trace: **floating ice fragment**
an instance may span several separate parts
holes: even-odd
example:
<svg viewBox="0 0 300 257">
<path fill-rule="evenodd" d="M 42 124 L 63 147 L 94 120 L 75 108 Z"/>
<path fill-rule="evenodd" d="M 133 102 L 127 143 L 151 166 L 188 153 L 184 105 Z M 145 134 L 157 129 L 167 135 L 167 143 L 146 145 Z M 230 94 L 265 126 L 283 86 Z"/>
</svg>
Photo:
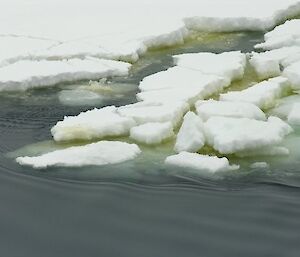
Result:
<svg viewBox="0 0 300 257">
<path fill-rule="evenodd" d="M 286 68 L 284 70 L 282 74 L 283 76 L 288 78 L 292 85 L 292 88 L 296 90 L 299 90 L 300 88 L 300 61 L 299 61 L 292 64 Z"/>
<path fill-rule="evenodd" d="M 220 95 L 220 100 L 227 101 L 231 101 L 246 102 L 251 103 L 256 105 L 262 109 L 266 109 L 271 107 L 275 105 L 275 100 L 280 98 L 287 94 L 291 89 L 290 83 L 287 78 L 281 77 L 276 77 L 259 83 L 244 90 L 240 91 L 233 91 Z"/>
<path fill-rule="evenodd" d="M 265 114 L 255 105 L 250 103 L 242 102 L 231 102 L 221 101 L 209 100 L 205 101 L 199 100 L 201 101 L 196 102 L 195 106 L 196 106 L 197 113 L 204 121 L 214 116 L 230 117 L 237 118 L 247 118 L 261 120 L 265 120 L 266 118 Z"/>
<path fill-rule="evenodd" d="M 81 113 L 77 116 L 66 116 L 63 121 L 59 121 L 51 130 L 53 136 L 55 141 L 80 140 L 90 140 L 95 138 L 99 138 L 98 139 L 110 136 L 116 136 L 127 135 L 131 127 L 135 126 L 135 122 L 132 118 L 124 117 L 120 116 L 117 112 L 117 108 L 113 106 L 109 106 L 101 109 L 95 109 Z"/>
<path fill-rule="evenodd" d="M 230 154 L 239 152 L 259 149 L 263 147 L 276 145 L 282 141 L 286 135 L 292 132 L 292 128 L 280 119 L 276 117 L 269 117 L 267 121 L 261 121 L 245 118 L 235 118 L 215 117 L 211 117 L 205 124 L 205 130 L 207 142 L 210 145 L 216 150 L 223 154 Z"/>
<path fill-rule="evenodd" d="M 37 61 L 26 60 L 17 62 L 7 66 L 0 68 L 0 91 L 20 91 L 32 88 L 50 86 L 63 82 L 69 82 L 87 79 L 96 79 L 109 76 L 123 76 L 128 74 L 129 68 L 132 66 L 128 63 L 94 58 L 88 58 L 86 59 L 75 59 L 56 61 L 49 61 L 45 60 Z"/>
<path fill-rule="evenodd" d="M 289 149 L 285 147 L 279 146 L 269 146 L 265 147 L 262 147 L 258 149 L 251 150 L 247 150 L 235 153 L 237 157 L 243 157 L 262 156 L 288 156 L 290 153 Z"/>
<path fill-rule="evenodd" d="M 46 168 L 52 166 L 56 166 L 79 167 L 89 165 L 102 165 L 113 164 L 122 162 L 133 159 L 141 152 L 138 146 L 134 144 L 130 144 L 122 142 L 114 141 L 102 141 L 90 144 L 82 146 L 76 146 L 68 148 L 62 150 L 58 150 L 38 156 L 34 157 L 18 157 L 16 160 L 19 164 L 24 165 L 32 166 L 34 168 Z"/>
<path fill-rule="evenodd" d="M 137 124 L 142 124 L 152 122 L 165 122 L 170 121 L 175 127 L 179 123 L 183 116 L 185 112 L 187 112 L 189 108 L 189 105 L 183 102 L 175 102 L 163 104 L 150 102 L 140 102 L 124 106 L 118 108 L 118 112 L 121 116 L 133 118 Z"/>
<path fill-rule="evenodd" d="M 246 55 L 238 51 L 233 52 L 225 52 L 220 54 L 210 53 L 195 53 L 183 54 L 174 56 L 174 59 L 177 66 L 195 70 L 197 70 L 205 74 L 209 74 L 216 75 L 223 77 L 229 80 L 230 82 L 237 79 L 241 79 L 243 77 L 246 64 Z"/>
<path fill-rule="evenodd" d="M 256 45 L 256 48 L 262 48 L 266 50 L 274 49 L 279 48 L 286 46 L 300 45 L 300 32 L 299 28 L 300 26 L 300 22 L 299 18 L 294 20 L 287 21 L 283 24 L 278 26 L 273 30 L 265 34 L 265 42 L 260 44 Z"/>
<path fill-rule="evenodd" d="M 288 122 L 291 124 L 296 125 L 300 125 L 300 103 L 295 103 L 292 108 L 291 111 L 288 116 Z"/>
<path fill-rule="evenodd" d="M 184 152 L 182 151 L 191 152 L 195 152 L 199 150 L 204 146 L 205 142 L 205 137 L 203 132 L 204 128 L 204 125 L 202 121 L 196 114 L 192 112 L 188 112 L 184 117 L 184 118 L 183 122 L 176 139 L 176 143 L 174 148 L 176 152 Z"/>
<path fill-rule="evenodd" d="M 159 122 L 154 122 L 152 123 L 148 123 L 131 128 L 130 133 L 130 138 L 131 138 L 139 142 L 147 144 L 159 144 L 163 142 L 165 140 L 173 136 L 174 136 L 173 127 L 171 122 L 157 123 Z"/>
<path fill-rule="evenodd" d="M 226 157 L 220 158 L 219 158 L 215 156 L 201 155 L 201 154 L 185 152 L 181 152 L 181 153 L 167 157 L 165 161 L 166 164 L 171 165 L 177 166 L 185 168 L 190 168 L 199 170 L 206 171 L 213 173 L 222 171 L 235 170 L 239 168 L 239 166 L 237 165 L 230 165 L 228 160 Z"/>
</svg>

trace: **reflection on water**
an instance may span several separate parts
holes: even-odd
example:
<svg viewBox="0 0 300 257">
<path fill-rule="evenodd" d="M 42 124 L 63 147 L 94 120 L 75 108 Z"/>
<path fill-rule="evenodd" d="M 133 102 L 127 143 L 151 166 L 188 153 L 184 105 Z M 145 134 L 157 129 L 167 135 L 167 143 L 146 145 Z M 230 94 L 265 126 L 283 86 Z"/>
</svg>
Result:
<svg viewBox="0 0 300 257">
<path fill-rule="evenodd" d="M 0 256 L 11 257 L 53 257 L 112 256 L 144 257 L 239 256 L 250 256 L 295 257 L 299 255 L 300 227 L 299 217 L 300 211 L 299 143 L 300 128 L 283 143 L 292 151 L 289 157 L 257 157 L 239 158 L 231 156 L 231 162 L 242 165 L 240 170 L 212 175 L 181 168 L 168 167 L 163 164 L 165 157 L 171 153 L 174 144 L 172 140 L 162 145 L 154 147 L 141 146 L 143 153 L 135 160 L 111 166 L 74 168 L 50 168 L 42 171 L 17 165 L 13 158 L 20 155 L 34 155 L 69 146 L 52 142 L 50 128 L 65 115 L 75 115 L 92 107 L 84 103 L 75 105 L 62 103 L 58 96 L 63 92 L 79 89 L 90 90 L 88 82 L 84 81 L 77 84 L 64 84 L 53 88 L 29 91 L 25 93 L 11 93 L 0 96 Z M 135 102 L 135 95 L 139 81 L 144 77 L 172 66 L 172 55 L 181 53 L 206 51 L 219 52 L 234 50 L 252 51 L 255 43 L 262 41 L 262 33 L 246 33 L 192 35 L 185 45 L 162 49 L 153 49 L 134 65 L 131 74 L 125 78 L 110 78 L 111 85 L 131 85 L 129 90 L 120 92 L 121 88 L 117 86 L 111 96 L 93 103 L 94 108 L 112 104 L 119 106 Z M 251 69 L 247 69 L 245 79 L 234 83 L 230 90 L 239 90 L 257 80 Z M 250 168 L 251 163 L 264 161 L 269 164 L 271 168 Z M 102 95 L 104 90 L 100 86 L 100 91 L 94 90 L 89 91 Z M 76 142 L 79 145 L 87 142 Z M 114 98 L 114 94 L 122 96 Z M 118 138 L 125 141 L 130 139 Z"/>
</svg>

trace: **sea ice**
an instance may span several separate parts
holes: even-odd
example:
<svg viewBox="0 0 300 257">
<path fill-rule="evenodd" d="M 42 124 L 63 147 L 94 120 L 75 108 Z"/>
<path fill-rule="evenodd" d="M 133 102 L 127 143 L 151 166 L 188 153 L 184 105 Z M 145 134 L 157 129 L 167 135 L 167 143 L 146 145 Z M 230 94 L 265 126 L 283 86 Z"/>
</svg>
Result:
<svg viewBox="0 0 300 257">
<path fill-rule="evenodd" d="M 173 127 L 171 122 L 167 122 L 161 123 L 157 122 L 153 122 L 151 123 L 147 123 L 131 128 L 130 133 L 130 138 L 131 138 L 139 142 L 147 144 L 159 144 L 163 142 L 165 140 L 169 138 L 174 136 Z"/>
<path fill-rule="evenodd" d="M 261 121 L 245 118 L 211 117 L 205 124 L 205 131 L 207 143 L 213 147 L 216 150 L 223 154 L 230 154 L 238 152 L 259 149 L 263 147 L 272 146 L 278 144 L 283 140 L 285 136 L 292 132 L 292 128 L 280 119 L 276 117 L 269 117 L 267 121 Z"/>
<path fill-rule="evenodd" d="M 124 76 L 128 74 L 129 68 L 132 66 L 128 63 L 94 58 L 88 58 L 83 60 L 79 59 L 74 59 L 58 61 L 48 61 L 44 60 L 38 61 L 25 60 L 16 62 L 10 65 L 0 68 L 0 91 L 6 90 L 7 91 L 11 91 L 26 90 L 35 87 L 42 87 L 54 85 L 63 82 L 68 82 L 89 79 L 98 79 L 102 77 L 113 76 Z"/>
<path fill-rule="evenodd" d="M 265 42 L 260 44 L 256 45 L 256 48 L 262 48 L 266 50 L 281 48 L 285 46 L 289 46 L 298 45 L 300 46 L 300 31 L 299 29 L 300 25 L 300 21 L 299 19 L 296 19 L 287 21 L 283 24 L 278 26 L 273 30 L 265 34 Z"/>
<path fill-rule="evenodd" d="M 244 90 L 240 91 L 233 91 L 220 95 L 220 100 L 225 101 L 231 101 L 246 102 L 251 103 L 256 105 L 262 109 L 267 109 L 275 105 L 275 100 L 280 98 L 287 94 L 290 91 L 291 87 L 289 82 L 287 78 L 281 77 L 276 77 L 259 83 Z"/>
<path fill-rule="evenodd" d="M 216 75 L 223 77 L 229 80 L 230 82 L 234 80 L 240 79 L 243 77 L 246 64 L 246 55 L 238 51 L 233 52 L 225 52 L 220 54 L 210 53 L 192 53 L 177 55 L 173 57 L 177 66 L 200 71 L 205 74 L 209 74 Z"/>
<path fill-rule="evenodd" d="M 129 144 L 124 142 L 112 141 L 102 141 L 90 144 L 82 146 L 76 146 L 67 148 L 62 150 L 58 150 L 38 156 L 34 157 L 18 157 L 16 160 L 19 164 L 24 165 L 32 166 L 34 168 L 46 168 L 52 166 L 56 166 L 79 167 L 89 165 L 102 165 L 113 164 L 122 162 L 133 159 L 141 152 L 138 146 L 134 144 Z"/>
<path fill-rule="evenodd" d="M 299 61 L 292 64 L 286 68 L 284 70 L 282 75 L 288 78 L 292 85 L 292 88 L 296 90 L 299 90 L 300 88 L 300 61 Z"/>
<path fill-rule="evenodd" d="M 63 121 L 59 121 L 51 130 L 51 132 L 55 141 L 82 140 L 89 140 L 97 138 L 98 139 L 110 136 L 117 136 L 128 135 L 130 128 L 136 125 L 135 121 L 131 118 L 125 117 L 120 116 L 117 112 L 117 108 L 114 106 L 109 106 L 101 109 L 95 109 L 81 113 L 77 116 L 66 116 Z"/>
<path fill-rule="evenodd" d="M 203 99 L 222 90 L 230 84 L 229 80 L 220 76 L 203 74 L 203 73 L 199 71 L 176 66 L 165 71 L 159 72 L 144 78 L 139 87 L 142 92 L 137 94 L 137 100 L 167 103 L 167 102 L 182 101 L 192 104 L 197 100 Z"/>
<path fill-rule="evenodd" d="M 293 107 L 295 103 L 299 103 L 300 101 L 300 95 L 298 94 L 294 95 L 291 95 L 287 97 L 282 98 L 278 100 L 277 101 L 276 106 L 272 109 L 271 109 L 269 113 L 274 116 L 276 116 L 282 119 L 287 119 L 287 118 Z"/>
<path fill-rule="evenodd" d="M 205 142 L 205 137 L 203 132 L 204 128 L 204 125 L 201 119 L 196 114 L 192 112 L 188 112 L 184 117 L 184 119 L 181 127 L 177 135 L 176 141 L 174 149 L 177 152 L 184 152 L 182 151 L 191 152 L 195 152 L 199 150 L 204 146 Z"/>
<path fill-rule="evenodd" d="M 174 127 L 180 122 L 183 116 L 189 109 L 188 103 L 180 102 L 175 102 L 163 104 L 150 102 L 138 102 L 138 103 L 122 106 L 118 108 L 118 113 L 122 116 L 131 118 L 135 120 L 138 125 L 151 122 L 164 122 L 171 121 Z"/>
<path fill-rule="evenodd" d="M 300 125 L 300 103 L 295 103 L 292 108 L 291 111 L 288 116 L 288 121 L 290 124 L 299 125 Z"/>
<path fill-rule="evenodd" d="M 185 152 L 181 152 L 181 153 L 167 157 L 165 161 L 166 164 L 171 165 L 177 166 L 185 168 L 190 168 L 209 172 L 213 173 L 223 171 L 234 170 L 239 168 L 239 166 L 235 165 L 230 165 L 228 160 L 226 157 L 220 158 L 219 158 L 215 156 L 201 155 L 201 154 Z"/>
<path fill-rule="evenodd" d="M 262 110 L 255 105 L 250 103 L 244 102 L 231 102 L 221 101 L 209 100 L 205 101 L 201 100 L 196 102 L 195 106 L 198 114 L 204 121 L 214 116 L 230 117 L 241 118 L 247 118 L 261 120 L 265 120 L 266 117 Z"/>
</svg>

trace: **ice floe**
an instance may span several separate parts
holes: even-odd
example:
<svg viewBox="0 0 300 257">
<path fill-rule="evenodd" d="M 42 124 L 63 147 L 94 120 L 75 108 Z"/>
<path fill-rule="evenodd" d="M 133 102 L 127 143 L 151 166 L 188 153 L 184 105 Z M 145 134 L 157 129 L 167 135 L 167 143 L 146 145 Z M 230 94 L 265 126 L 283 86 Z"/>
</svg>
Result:
<svg viewBox="0 0 300 257">
<path fill-rule="evenodd" d="M 101 59 L 89 58 L 84 60 L 78 59 L 74 59 L 58 61 L 48 61 L 44 60 L 40 61 L 33 61 L 29 60 L 19 61 L 13 64 L 0 68 L 0 91 L 12 91 L 25 90 L 36 87 L 43 87 L 57 84 L 63 82 L 69 82 L 87 79 L 96 79 L 109 76 L 122 76 L 127 75 L 131 65 L 127 63 Z"/>
<path fill-rule="evenodd" d="M 300 20 L 296 19 L 295 20 L 291 20 L 287 21 L 283 24 L 278 26 L 273 30 L 265 34 L 264 39 L 265 37 L 265 42 L 260 44 L 256 45 L 256 48 L 261 48 L 267 50 L 285 47 L 286 46 L 290 46 L 299 45 L 300 47 L 300 29 L 299 31 L 300 24 Z"/>
<path fill-rule="evenodd" d="M 135 121 L 131 118 L 119 115 L 115 106 L 110 106 L 100 109 L 95 109 L 81 113 L 77 116 L 66 116 L 63 120 L 58 122 L 51 130 L 51 132 L 55 141 L 82 140 L 89 140 L 97 138 L 97 139 L 106 137 L 111 136 L 121 136 L 129 134 L 130 128 L 136 125 Z"/>
<path fill-rule="evenodd" d="M 244 90 L 240 91 L 233 91 L 220 95 L 220 100 L 227 101 L 231 101 L 246 102 L 251 103 L 256 105 L 262 109 L 267 109 L 275 105 L 275 100 L 280 98 L 284 96 L 291 90 L 291 86 L 287 78 L 281 77 L 276 77 L 259 83 Z"/>
<path fill-rule="evenodd" d="M 246 64 L 246 55 L 238 51 L 232 52 L 225 52 L 220 54 L 210 53 L 195 53 L 183 54 L 174 56 L 174 59 L 177 66 L 200 71 L 205 74 L 209 74 L 216 75 L 223 77 L 229 80 L 230 82 L 234 80 L 240 79 L 243 77 Z"/>
<path fill-rule="evenodd" d="M 300 125 L 300 103 L 295 103 L 292 108 L 291 111 L 288 116 L 288 121 L 290 124 L 299 125 Z"/>
<path fill-rule="evenodd" d="M 293 107 L 295 103 L 299 103 L 300 101 L 300 95 L 298 94 L 294 94 L 296 95 L 291 95 L 277 100 L 276 105 L 273 109 L 271 109 L 269 113 L 274 116 L 276 116 L 282 119 L 287 119 L 287 118 Z"/>
<path fill-rule="evenodd" d="M 207 142 L 210 145 L 219 152 L 223 154 L 230 154 L 238 152 L 259 149 L 263 147 L 275 145 L 281 143 L 285 136 L 292 132 L 292 128 L 287 123 L 276 117 L 269 117 L 267 121 L 261 121 L 245 118 L 211 117 L 205 124 L 205 130 Z"/>
<path fill-rule="evenodd" d="M 299 90 L 300 88 L 300 61 L 299 61 L 292 64 L 285 69 L 284 70 L 282 75 L 288 78 L 292 85 L 292 88 L 296 90 Z"/>
<path fill-rule="evenodd" d="M 269 146 L 265 147 L 261 147 L 258 149 L 241 151 L 234 154 L 237 156 L 240 157 L 251 157 L 256 156 L 254 157 L 261 156 L 288 156 L 290 153 L 289 149 L 283 146 Z"/>
<path fill-rule="evenodd" d="M 141 152 L 138 146 L 134 144 L 130 144 L 122 142 L 114 141 L 102 141 L 90 144 L 82 146 L 76 146 L 68 148 L 62 150 L 58 150 L 38 156 L 34 157 L 18 157 L 16 160 L 19 164 L 24 165 L 32 166 L 34 168 L 46 168 L 52 166 L 56 166 L 79 167 L 89 165 L 103 165 L 119 163 L 125 161 L 134 159 Z"/>
<path fill-rule="evenodd" d="M 129 117 L 135 120 L 137 124 L 142 124 L 152 122 L 166 122 L 170 121 L 175 127 L 179 123 L 185 113 L 189 108 L 188 104 L 181 102 L 173 102 L 164 104 L 152 102 L 138 102 L 138 103 L 122 106 L 118 108 L 118 113 L 125 117 Z"/>
<path fill-rule="evenodd" d="M 207 100 L 201 100 L 197 101 L 195 105 L 197 113 L 202 119 L 206 121 L 211 117 L 216 116 L 228 117 L 241 118 L 247 118 L 261 120 L 265 120 L 266 118 L 264 112 L 255 105 L 251 103 L 243 102 L 229 102 L 225 101 Z"/>
<path fill-rule="evenodd" d="M 165 163 L 168 165 L 172 165 L 181 167 L 186 168 L 190 168 L 213 173 L 222 171 L 235 170 L 239 168 L 239 166 L 235 165 L 230 165 L 228 160 L 226 157 L 220 158 L 219 158 L 215 156 L 201 155 L 201 154 L 185 152 L 178 153 L 180 154 L 170 156 L 166 158 Z"/>
<path fill-rule="evenodd" d="M 158 144 L 169 138 L 174 136 L 173 126 L 171 122 L 166 122 L 162 123 L 156 122 L 150 122 L 152 123 L 147 123 L 134 127 L 130 129 L 130 137 L 138 142 L 146 144 Z"/>
<path fill-rule="evenodd" d="M 174 149 L 177 152 L 184 152 L 182 151 L 191 152 L 195 152 L 199 150 L 204 146 L 205 142 L 205 136 L 203 131 L 204 129 L 204 125 L 202 121 L 196 114 L 192 112 L 188 112 L 184 117 L 182 125 L 177 135 L 176 141 Z"/>
<path fill-rule="evenodd" d="M 203 74 L 202 72 L 186 68 L 176 66 L 165 71 L 159 72 L 144 78 L 139 87 L 142 92 L 137 94 L 137 99 L 143 101 L 161 102 L 162 103 L 178 101 L 183 101 L 192 104 L 197 100 L 205 98 L 220 91 L 226 87 L 229 86 L 230 82 L 227 78 L 219 77 L 221 76 Z"/>
</svg>

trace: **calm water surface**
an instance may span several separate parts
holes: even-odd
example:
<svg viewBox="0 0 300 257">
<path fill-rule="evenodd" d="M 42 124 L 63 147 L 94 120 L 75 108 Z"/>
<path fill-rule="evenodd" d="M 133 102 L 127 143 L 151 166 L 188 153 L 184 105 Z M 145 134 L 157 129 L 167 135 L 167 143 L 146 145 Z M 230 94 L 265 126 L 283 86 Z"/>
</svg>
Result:
<svg viewBox="0 0 300 257">
<path fill-rule="evenodd" d="M 36 90 L 20 94 L 5 94 L 0 97 L 0 257 L 165 257 L 221 257 L 246 256 L 295 257 L 300 256 L 300 168 L 296 153 L 288 158 L 261 158 L 256 157 L 231 161 L 239 163 L 242 167 L 240 171 L 212 176 L 207 174 L 200 174 L 193 171 L 166 167 L 162 164 L 165 156 L 169 155 L 172 142 L 153 148 L 143 147 L 143 155 L 133 161 L 117 165 L 101 167 L 67 168 L 52 168 L 40 171 L 17 165 L 13 157 L 24 154 L 36 154 L 63 147 L 55 144 L 51 141 L 50 128 L 65 115 L 76 115 L 80 112 L 91 108 L 90 104 L 73 106 L 65 105 L 60 102 L 58 96 L 60 91 L 87 84 L 87 82 L 79 82 L 74 85 L 63 85 L 50 89 Z M 167 49 L 155 49 L 135 64 L 131 75 L 126 78 L 113 78 L 112 83 L 124 83 L 136 85 L 144 77 L 172 66 L 172 54 L 206 51 L 219 52 L 233 50 L 252 51 L 254 43 L 262 41 L 262 33 L 239 33 L 216 35 L 197 35 L 185 45 Z M 136 87 L 129 87 L 128 91 L 91 106 L 101 107 L 109 104 L 122 105 L 135 102 Z M 271 165 L 271 169 L 261 170 L 250 169 L 249 165 L 255 161 L 268 161 Z M 300 129 L 296 134 L 287 139 L 285 143 L 292 149 L 298 149 Z M 237 88 L 244 87 L 241 81 L 232 86 Z M 249 75 L 249 81 L 255 81 L 254 77 Z"/>
</svg>

